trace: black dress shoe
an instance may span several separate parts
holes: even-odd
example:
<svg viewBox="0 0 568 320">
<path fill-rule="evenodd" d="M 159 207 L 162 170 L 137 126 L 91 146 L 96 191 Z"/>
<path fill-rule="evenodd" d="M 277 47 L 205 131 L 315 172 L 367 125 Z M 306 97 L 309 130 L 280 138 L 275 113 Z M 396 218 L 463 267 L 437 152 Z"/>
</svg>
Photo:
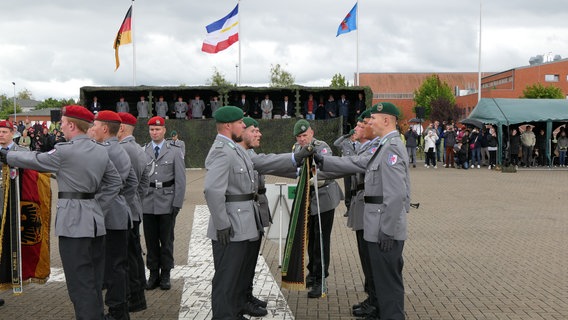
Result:
<svg viewBox="0 0 568 320">
<path fill-rule="evenodd" d="M 353 310 L 353 314 L 355 317 L 359 317 L 363 318 L 368 316 L 371 315 L 376 314 L 376 309 L 374 306 L 370 305 L 367 305 L 360 308 L 356 309 Z"/>
<path fill-rule="evenodd" d="M 363 307 L 364 306 L 369 305 L 369 297 L 366 298 L 366 299 L 361 302 L 357 304 L 355 304 L 352 306 L 352 310 L 358 309 Z"/>
<path fill-rule="evenodd" d="M 318 298 L 322 297 L 322 285 L 320 281 L 316 281 L 309 292 L 308 293 L 308 298 Z"/>
<path fill-rule="evenodd" d="M 251 302 L 247 302 L 241 312 L 243 314 L 249 315 L 255 317 L 262 317 L 267 315 L 268 313 L 266 309 L 254 304 Z"/>
<path fill-rule="evenodd" d="M 160 285 L 160 280 L 159 271 L 157 270 L 151 270 L 150 272 L 150 276 L 146 284 L 146 289 L 148 290 L 152 290 L 156 288 Z"/>
<path fill-rule="evenodd" d="M 267 301 L 265 301 L 261 300 L 256 297 L 252 295 L 249 295 L 248 300 L 250 302 L 258 306 L 266 309 L 267 305 Z"/>
<path fill-rule="evenodd" d="M 162 270 L 161 277 L 159 285 L 161 290 L 170 290 L 171 286 L 170 277 L 170 270 Z"/>
<path fill-rule="evenodd" d="M 4 299 L 0 299 L 0 307 L 4 305 L 5 303 Z"/>
</svg>

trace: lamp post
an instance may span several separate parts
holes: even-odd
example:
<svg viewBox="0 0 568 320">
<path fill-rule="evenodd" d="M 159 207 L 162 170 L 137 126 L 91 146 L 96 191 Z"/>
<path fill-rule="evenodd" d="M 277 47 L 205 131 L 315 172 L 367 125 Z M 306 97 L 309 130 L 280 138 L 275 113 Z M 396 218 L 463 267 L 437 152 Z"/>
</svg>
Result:
<svg viewBox="0 0 568 320">
<path fill-rule="evenodd" d="M 236 71 L 236 86 L 239 86 L 239 73 L 238 68 L 239 70 L 239 65 L 237 64 L 235 65 Z"/>
<path fill-rule="evenodd" d="M 12 82 L 13 86 L 14 93 L 13 97 L 14 111 L 14 123 L 17 123 L 16 114 L 16 87 L 15 82 Z"/>
</svg>

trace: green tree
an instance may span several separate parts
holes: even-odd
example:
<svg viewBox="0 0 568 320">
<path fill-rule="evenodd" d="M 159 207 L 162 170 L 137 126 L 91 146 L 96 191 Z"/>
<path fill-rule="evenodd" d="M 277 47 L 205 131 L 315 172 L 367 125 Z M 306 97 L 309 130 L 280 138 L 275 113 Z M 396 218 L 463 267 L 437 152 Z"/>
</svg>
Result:
<svg viewBox="0 0 568 320">
<path fill-rule="evenodd" d="M 8 98 L 5 94 L 1 94 L 0 97 L 0 119 L 7 119 L 9 116 L 14 114 L 14 107 L 13 98 Z M 22 108 L 17 105 L 16 106 L 16 113 L 18 113 L 22 112 Z"/>
<path fill-rule="evenodd" d="M 206 84 L 212 86 L 216 86 L 223 87 L 232 86 L 232 84 L 228 81 L 226 79 L 224 74 L 220 73 L 216 67 L 214 67 L 213 73 L 211 77 L 211 78 L 206 81 Z"/>
<path fill-rule="evenodd" d="M 331 81 L 330 87 L 338 88 L 339 87 L 345 87 L 349 86 L 349 82 L 347 81 L 346 80 L 345 76 L 344 76 L 339 73 L 338 73 L 334 75 Z"/>
<path fill-rule="evenodd" d="M 439 121 L 446 121 L 450 122 L 452 120 L 457 120 L 460 116 L 460 111 L 456 104 L 448 100 L 444 97 L 440 97 L 430 102 L 432 103 L 430 104 L 431 110 L 428 118 L 432 121 L 438 120 Z"/>
<path fill-rule="evenodd" d="M 53 98 L 50 98 L 46 99 L 40 103 L 35 107 L 36 110 L 45 109 L 57 109 L 67 105 L 71 105 L 77 103 L 72 99 L 63 99 L 57 100 Z"/>
<path fill-rule="evenodd" d="M 414 93 L 414 101 L 417 106 L 423 106 L 425 109 L 425 118 L 431 119 L 430 115 L 432 108 L 432 102 L 442 98 L 452 105 L 455 105 L 455 98 L 452 90 L 448 84 L 444 82 L 442 82 L 436 74 L 434 74 L 426 79 L 418 89 Z M 457 120 L 456 118 L 451 120 Z"/>
<path fill-rule="evenodd" d="M 533 99 L 564 99 L 564 95 L 561 89 L 551 85 L 545 88 L 542 84 L 538 83 L 531 86 L 527 86 L 523 91 L 523 95 L 522 98 Z"/>
<path fill-rule="evenodd" d="M 280 64 L 275 64 L 277 65 L 271 65 L 270 74 L 271 74 L 270 81 L 270 87 L 289 87 L 293 85 L 294 85 L 295 79 L 292 75 L 292 74 L 288 72 L 281 68 Z"/>
</svg>

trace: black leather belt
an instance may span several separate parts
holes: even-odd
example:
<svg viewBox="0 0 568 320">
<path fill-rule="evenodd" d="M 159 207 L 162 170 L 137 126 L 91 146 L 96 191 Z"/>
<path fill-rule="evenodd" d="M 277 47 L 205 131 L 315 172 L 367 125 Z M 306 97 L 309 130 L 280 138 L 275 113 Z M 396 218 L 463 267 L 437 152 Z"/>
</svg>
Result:
<svg viewBox="0 0 568 320">
<path fill-rule="evenodd" d="M 257 192 L 259 194 L 265 194 L 266 192 L 266 188 L 259 188 Z"/>
<path fill-rule="evenodd" d="M 364 202 L 366 203 L 373 204 L 382 204 L 383 202 L 383 196 L 365 196 L 364 198 Z"/>
<path fill-rule="evenodd" d="M 80 200 L 87 199 L 94 199 L 95 197 L 95 193 L 90 193 L 72 192 L 58 192 L 58 198 L 61 199 L 76 199 Z"/>
<path fill-rule="evenodd" d="M 255 199 L 255 193 L 249 193 L 251 194 L 232 195 L 225 195 L 225 201 L 228 202 L 237 202 L 253 200 Z"/>
<path fill-rule="evenodd" d="M 161 182 L 150 182 L 149 186 L 153 188 L 160 189 L 158 188 L 163 188 L 172 186 L 175 184 L 175 180 L 169 180 L 171 181 Z"/>
</svg>

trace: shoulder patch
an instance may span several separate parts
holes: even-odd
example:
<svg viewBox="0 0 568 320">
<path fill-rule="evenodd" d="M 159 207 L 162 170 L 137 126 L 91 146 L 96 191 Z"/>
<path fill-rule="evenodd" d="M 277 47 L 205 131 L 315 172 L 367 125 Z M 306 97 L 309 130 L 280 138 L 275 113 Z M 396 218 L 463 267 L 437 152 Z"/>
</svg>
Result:
<svg viewBox="0 0 568 320">
<path fill-rule="evenodd" d="M 328 153 L 328 149 L 327 148 L 323 148 L 321 151 L 322 154 L 327 154 Z"/>
<path fill-rule="evenodd" d="M 390 153 L 388 156 L 387 161 L 387 163 L 391 166 L 397 163 L 398 159 L 398 155 Z"/>
<path fill-rule="evenodd" d="M 170 146 L 178 148 L 180 148 L 182 147 L 174 144 L 173 143 L 172 141 L 169 145 Z"/>
<path fill-rule="evenodd" d="M 374 154 L 378 149 L 379 148 L 375 146 L 373 147 L 368 150 L 370 154 Z"/>
</svg>

